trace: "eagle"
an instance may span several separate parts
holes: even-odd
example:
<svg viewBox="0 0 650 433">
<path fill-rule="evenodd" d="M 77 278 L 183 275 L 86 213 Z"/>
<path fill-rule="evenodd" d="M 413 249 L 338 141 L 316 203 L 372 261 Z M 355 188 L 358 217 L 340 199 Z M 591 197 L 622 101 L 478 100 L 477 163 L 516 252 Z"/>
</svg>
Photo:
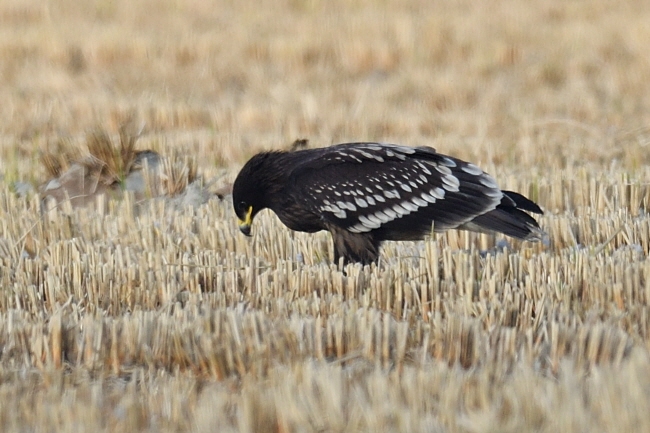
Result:
<svg viewBox="0 0 650 433">
<path fill-rule="evenodd" d="M 497 232 L 523 240 L 539 240 L 545 237 L 536 220 L 527 213 L 544 214 L 539 206 L 519 193 L 499 189 L 495 179 L 472 163 L 439 153 L 431 147 L 416 147 L 372 142 L 341 143 L 323 148 L 288 151 L 273 151 L 258 153 L 245 163 L 233 184 L 232 199 L 241 232 L 250 237 L 253 218 L 263 209 L 271 209 L 290 230 L 311 233 L 327 229 L 333 237 L 335 261 L 370 263 L 377 261 L 382 241 L 419 240 L 434 232 L 456 229 L 485 233 Z"/>
</svg>

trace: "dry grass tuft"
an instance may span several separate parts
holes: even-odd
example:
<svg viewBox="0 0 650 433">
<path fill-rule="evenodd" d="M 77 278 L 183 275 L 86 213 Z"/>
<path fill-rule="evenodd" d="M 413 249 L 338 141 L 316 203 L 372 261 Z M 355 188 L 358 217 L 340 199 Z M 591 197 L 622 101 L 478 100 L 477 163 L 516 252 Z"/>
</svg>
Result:
<svg viewBox="0 0 650 433">
<path fill-rule="evenodd" d="M 82 152 L 80 148 L 71 144 L 70 142 L 64 139 L 60 139 L 55 142 L 55 144 L 40 154 L 41 163 L 44 167 L 49 178 L 57 178 L 67 171 L 74 162 L 79 161 L 82 157 Z"/>
<path fill-rule="evenodd" d="M 132 192 L 140 205 L 144 199 L 163 196 L 169 198 L 180 198 L 179 203 L 197 205 L 205 202 L 210 194 L 204 189 L 202 179 L 198 176 L 196 158 L 174 149 L 172 157 L 164 158 L 152 150 L 136 151 L 135 146 L 139 133 L 133 133 L 134 121 L 128 121 L 119 126 L 119 141 L 114 143 L 105 129 L 97 128 L 87 135 L 86 144 L 89 153 L 85 156 L 80 148 L 66 141 L 56 141 L 56 151 L 49 151 L 41 155 L 41 161 L 49 174 L 55 176 L 43 184 L 41 191 L 44 202 L 54 199 L 54 207 L 67 202 L 74 207 L 97 204 L 97 198 L 108 194 L 108 198 L 122 198 L 122 191 Z M 214 194 L 221 199 L 230 192 L 231 186 L 222 183 Z"/>
<path fill-rule="evenodd" d="M 125 124 L 120 127 L 119 132 L 119 141 L 117 145 L 114 145 L 106 130 L 97 129 L 90 133 L 87 139 L 87 145 L 90 156 L 87 160 L 82 162 L 92 171 L 97 171 L 97 176 L 100 182 L 106 185 L 119 184 L 123 183 L 128 175 L 131 171 L 136 159 L 137 154 L 135 148 L 135 144 L 137 140 L 137 135 L 127 132 L 128 126 Z"/>
<path fill-rule="evenodd" d="M 184 192 L 188 186 L 197 180 L 197 163 L 195 158 L 183 155 L 179 152 L 176 152 L 171 158 L 163 159 L 162 168 L 160 176 L 162 189 L 165 195 L 173 197 Z"/>
</svg>

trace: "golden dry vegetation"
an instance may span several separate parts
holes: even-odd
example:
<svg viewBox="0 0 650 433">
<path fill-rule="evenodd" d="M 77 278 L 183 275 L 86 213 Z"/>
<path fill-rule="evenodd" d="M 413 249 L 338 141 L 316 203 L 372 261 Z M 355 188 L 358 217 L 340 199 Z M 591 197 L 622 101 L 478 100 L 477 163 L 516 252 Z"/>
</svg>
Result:
<svg viewBox="0 0 650 433">
<path fill-rule="evenodd" d="M 2 432 L 152 431 L 220 431 L 590 432 L 650 431 L 650 187 L 650 55 L 650 9 L 645 1 L 515 1 L 335 0 L 143 1 L 4 0 L 0 5 L 0 412 Z M 283 147 L 304 136 L 316 147 L 349 140 L 377 140 L 428 146 L 480 164 L 505 187 L 528 194 L 548 212 L 539 220 L 550 236 L 549 245 L 509 242 L 509 249 L 493 249 L 500 237 L 452 232 L 421 243 L 387 243 L 379 266 L 336 269 L 329 236 L 289 233 L 270 212 L 257 218 L 252 241 L 239 234 L 229 201 L 215 198 L 202 205 L 180 207 L 164 199 L 99 198 L 96 207 L 73 208 L 68 202 L 44 212 L 33 188 L 47 179 L 49 168 L 40 161 L 62 141 L 83 144 L 97 126 L 115 135 L 126 117 L 136 118 L 143 128 L 136 148 L 192 157 L 203 181 L 232 180 L 247 157 L 259 150 Z"/>
</svg>

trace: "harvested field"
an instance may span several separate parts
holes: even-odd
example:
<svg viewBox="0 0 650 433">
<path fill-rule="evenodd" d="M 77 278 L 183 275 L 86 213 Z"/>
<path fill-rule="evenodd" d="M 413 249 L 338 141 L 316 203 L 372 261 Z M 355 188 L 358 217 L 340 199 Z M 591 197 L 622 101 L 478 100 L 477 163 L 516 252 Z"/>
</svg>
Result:
<svg viewBox="0 0 650 433">
<path fill-rule="evenodd" d="M 650 11 L 645 1 L 466 1 L 384 0 L 186 1 L 139 1 L 7 0 L 0 3 L 0 331 L 0 430 L 4 432 L 150 431 L 373 432 L 599 432 L 650 431 L 650 151 Z M 245 160 L 259 150 L 285 148 L 304 137 L 315 147 L 356 139 L 434 146 L 439 151 L 475 162 L 495 176 L 503 188 L 524 193 L 546 209 L 539 222 L 549 235 L 548 245 L 453 231 L 419 243 L 386 243 L 378 266 L 336 268 L 329 234 L 290 233 L 270 211 L 256 217 L 252 240 L 239 233 L 226 189 Z M 72 196 L 45 207 L 37 189 L 70 165 L 69 158 L 87 153 L 93 131 L 103 131 L 114 143 L 127 119 L 138 126 L 136 150 L 152 150 L 170 159 L 161 160 L 164 177 L 151 179 L 164 194 L 106 194 L 78 207 Z M 94 168 L 112 192 L 124 185 L 135 154 L 129 149 L 128 161 Z M 199 199 L 182 195 L 191 182 Z"/>
</svg>

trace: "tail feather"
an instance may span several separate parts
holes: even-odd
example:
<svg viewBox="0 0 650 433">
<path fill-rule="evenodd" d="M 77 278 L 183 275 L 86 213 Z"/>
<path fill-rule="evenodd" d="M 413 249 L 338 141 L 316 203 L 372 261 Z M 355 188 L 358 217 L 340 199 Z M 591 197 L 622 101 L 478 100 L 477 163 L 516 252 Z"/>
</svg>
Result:
<svg viewBox="0 0 650 433">
<path fill-rule="evenodd" d="M 514 207 L 527 211 L 538 214 L 543 214 L 543 210 L 534 202 L 521 194 L 511 191 L 503 190 L 504 198 L 508 198 L 514 203 Z M 502 202 L 503 205 L 503 199 Z"/>
<path fill-rule="evenodd" d="M 540 228 L 536 220 L 525 212 L 526 211 L 538 214 L 543 214 L 542 209 L 535 203 L 520 194 L 509 191 L 503 191 L 504 195 L 500 204 L 493 210 L 478 216 L 469 222 L 464 224 L 461 228 L 473 231 L 484 232 L 499 232 L 512 237 L 524 240 L 544 240 L 547 236 L 545 232 Z"/>
</svg>

